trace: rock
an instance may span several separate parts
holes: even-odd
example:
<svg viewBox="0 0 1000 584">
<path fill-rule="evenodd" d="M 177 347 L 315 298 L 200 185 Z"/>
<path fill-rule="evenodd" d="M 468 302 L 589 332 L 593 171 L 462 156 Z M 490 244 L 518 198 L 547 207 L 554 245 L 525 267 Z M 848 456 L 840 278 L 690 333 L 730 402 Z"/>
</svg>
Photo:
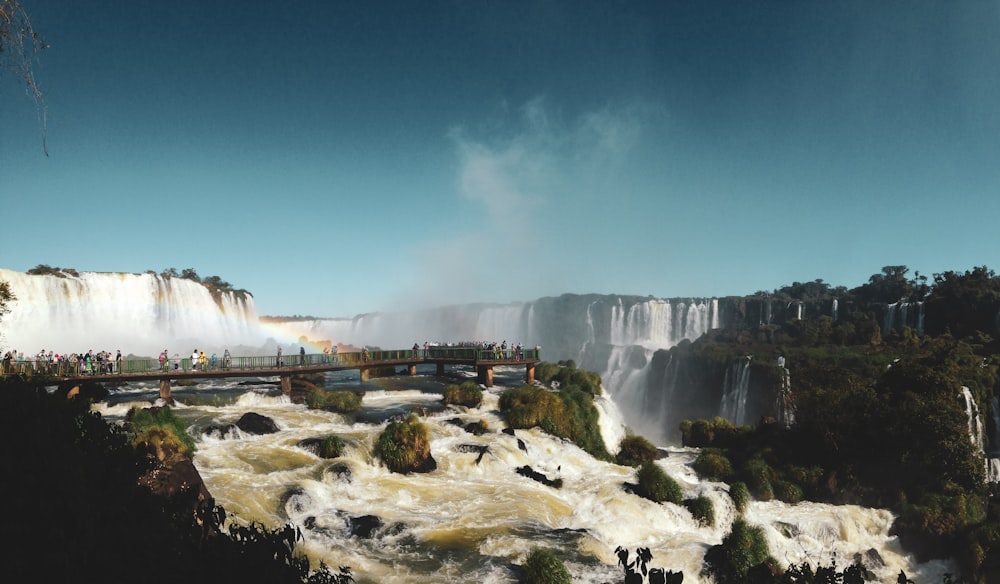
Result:
<svg viewBox="0 0 1000 584">
<path fill-rule="evenodd" d="M 353 474 L 350 468 L 346 463 L 339 462 L 331 465 L 326 469 L 325 474 L 333 475 L 337 480 L 345 482 L 352 482 L 353 478 Z"/>
<path fill-rule="evenodd" d="M 521 475 L 530 478 L 547 486 L 557 488 L 561 488 L 562 484 L 562 479 L 550 479 L 543 474 L 536 471 L 529 466 L 521 466 L 516 469 L 516 472 Z"/>
<path fill-rule="evenodd" d="M 373 537 L 375 531 L 383 527 L 384 523 L 382 519 L 374 515 L 365 515 L 363 516 L 350 518 L 348 522 L 349 526 L 350 535 L 365 539 L 369 539 Z"/>
<path fill-rule="evenodd" d="M 457 452 L 470 453 L 477 453 L 478 455 L 476 461 L 477 465 L 482 459 L 485 453 L 489 451 L 489 446 L 485 445 L 471 444 L 461 444 L 456 447 Z"/>
<path fill-rule="evenodd" d="M 239 437 L 239 432 L 237 426 L 234 424 L 222 424 L 218 425 L 213 425 L 206 427 L 202 434 L 217 439 L 234 439 Z"/>
<path fill-rule="evenodd" d="M 250 434 L 258 435 L 275 433 L 280 430 L 276 424 L 271 418 L 252 412 L 247 412 L 236 422 L 236 426 L 241 430 Z"/>
</svg>

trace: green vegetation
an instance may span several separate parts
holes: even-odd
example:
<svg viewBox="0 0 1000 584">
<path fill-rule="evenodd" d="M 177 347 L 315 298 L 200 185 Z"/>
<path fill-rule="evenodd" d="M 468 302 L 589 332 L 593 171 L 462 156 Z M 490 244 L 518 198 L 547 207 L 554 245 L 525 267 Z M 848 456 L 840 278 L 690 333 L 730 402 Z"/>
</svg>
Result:
<svg viewBox="0 0 1000 584">
<path fill-rule="evenodd" d="M 405 420 L 390 422 L 377 440 L 374 449 L 375 455 L 384 462 L 390 471 L 405 474 L 422 470 L 430 458 L 430 437 L 426 425 L 419 421 L 415 414 L 410 414 Z"/>
<path fill-rule="evenodd" d="M 443 390 L 443 402 L 447 404 L 460 405 L 468 407 L 478 407 L 482 402 L 482 390 L 476 382 L 472 381 L 465 381 L 459 385 L 453 384 L 446 385 Z"/>
<path fill-rule="evenodd" d="M 316 387 L 309 387 L 304 401 L 310 409 L 318 409 L 342 413 L 351 413 L 357 411 L 361 408 L 362 400 L 362 396 L 353 391 L 347 390 L 337 390 L 331 391 Z"/>
<path fill-rule="evenodd" d="M 700 476 L 709 480 L 723 482 L 727 481 L 732 477 L 734 473 L 732 465 L 721 449 L 708 447 L 701 450 L 692 465 L 692 467 Z"/>
<path fill-rule="evenodd" d="M 688 499 L 684 501 L 684 505 L 691 513 L 693 517 L 699 524 L 709 527 L 714 527 L 715 523 L 714 506 L 710 498 L 704 495 L 700 495 L 693 499 Z"/>
<path fill-rule="evenodd" d="M 722 543 L 709 549 L 705 556 L 705 564 L 702 570 L 703 574 L 712 576 L 717 584 L 744 584 L 748 582 L 762 581 L 751 574 L 752 569 L 761 565 L 777 567 L 777 562 L 771 557 L 764 532 L 760 527 L 749 524 L 740 516 L 734 520 L 729 534 L 724 537 Z M 778 572 L 775 568 L 766 570 L 768 572 Z"/>
<path fill-rule="evenodd" d="M 570 584 L 572 580 L 562 561 L 551 550 L 543 548 L 535 548 L 529 554 L 522 568 L 523 572 L 521 581 L 525 584 Z"/>
<path fill-rule="evenodd" d="M 658 465 L 648 461 L 640 466 L 637 473 L 637 484 L 635 488 L 636 493 L 643 497 L 659 503 L 667 502 L 680 505 L 682 501 L 682 494 L 679 484 L 672 478 Z"/>
<path fill-rule="evenodd" d="M 166 269 L 159 274 L 163 279 L 178 278 L 185 279 L 200 283 L 207 288 L 215 301 L 219 303 L 223 294 L 232 294 L 236 297 L 244 300 L 249 296 L 253 295 L 244 289 L 236 289 L 229 283 L 223 280 L 218 276 L 208 276 L 201 279 L 194 268 L 187 268 L 178 273 L 176 269 L 172 267 Z"/>
<path fill-rule="evenodd" d="M 131 426 L 132 444 L 137 447 L 143 445 L 158 452 L 177 452 L 190 456 L 195 452 L 195 441 L 187 432 L 185 422 L 178 417 L 170 407 L 157 408 L 131 409 L 127 416 Z"/>
<path fill-rule="evenodd" d="M 680 426 L 683 444 L 703 448 L 693 466 L 704 479 L 734 481 L 730 491 L 738 510 L 745 507 L 747 495 L 760 500 L 847 502 L 890 509 L 898 516 L 892 528 L 905 549 L 924 561 L 935 558 L 955 558 L 965 579 L 991 581 L 1000 573 L 1000 565 L 993 559 L 1000 551 L 1000 505 L 996 501 L 997 489 L 985 482 L 983 453 L 969 438 L 969 423 L 963 391 L 967 390 L 978 407 L 987 436 L 994 435 L 992 405 L 999 396 L 1000 342 L 995 339 L 1000 308 L 1000 278 L 984 267 L 961 273 L 936 274 L 931 285 L 926 276 L 908 277 L 906 266 L 889 266 L 855 290 L 833 289 L 819 281 L 787 287 L 761 296 L 794 304 L 838 300 L 842 309 L 836 320 L 828 316 L 778 319 L 772 324 L 718 332 L 689 344 L 687 356 L 718 367 L 753 354 L 752 379 L 779 388 L 782 371 L 771 364 L 781 355 L 791 373 L 795 423 L 788 428 L 766 418 L 754 427 L 737 428 L 722 419 L 685 421 Z M 886 318 L 887 305 L 901 301 L 922 302 L 924 333 Z"/>
<path fill-rule="evenodd" d="M 599 413 L 593 403 L 594 394 L 579 388 L 572 380 L 586 377 L 567 374 L 563 378 L 567 380 L 557 391 L 538 386 L 527 385 L 505 391 L 499 399 L 500 410 L 510 428 L 531 428 L 537 426 L 552 435 L 568 439 L 596 458 L 603 460 L 612 460 L 603 441 L 599 427 Z"/>
<path fill-rule="evenodd" d="M 10 312 L 10 303 L 16 300 L 16 296 L 11 289 L 9 283 L 5 281 L 0 281 L 0 319 Z"/>
<path fill-rule="evenodd" d="M 736 511 L 741 514 L 745 511 L 750 499 L 749 491 L 745 483 L 741 481 L 731 483 L 729 493 L 734 505 Z"/>
<path fill-rule="evenodd" d="M 323 437 L 319 444 L 319 446 L 317 454 L 322 458 L 337 458 L 342 455 L 345 447 L 345 443 L 343 439 L 336 435 L 328 435 Z"/>
<path fill-rule="evenodd" d="M 630 435 L 623 438 L 619 446 L 619 450 L 615 457 L 615 461 L 619 464 L 625 466 L 631 466 L 635 467 L 647 462 L 653 462 L 658 456 L 658 451 L 655 446 L 644 437 L 635 435 Z"/>
<path fill-rule="evenodd" d="M 537 363 L 535 369 L 535 379 L 549 386 L 553 381 L 557 382 L 560 388 L 570 385 L 594 397 L 601 395 L 601 377 L 595 373 L 577 368 L 573 360 L 564 360 L 554 364 L 547 362 Z"/>
</svg>

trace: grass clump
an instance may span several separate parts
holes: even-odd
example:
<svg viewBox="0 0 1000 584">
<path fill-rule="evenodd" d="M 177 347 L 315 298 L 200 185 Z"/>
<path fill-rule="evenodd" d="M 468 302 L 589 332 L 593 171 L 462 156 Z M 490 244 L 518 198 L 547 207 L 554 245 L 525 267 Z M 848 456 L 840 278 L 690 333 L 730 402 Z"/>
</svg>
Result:
<svg viewBox="0 0 1000 584">
<path fill-rule="evenodd" d="M 134 408 L 128 413 L 127 418 L 131 425 L 132 445 L 137 446 L 144 444 L 153 452 L 157 453 L 159 458 L 163 458 L 160 454 L 168 452 L 176 452 L 187 455 L 193 454 L 196 448 L 194 440 L 188 433 L 186 429 L 186 423 L 175 414 L 171 408 L 165 407 L 139 409 Z"/>
<path fill-rule="evenodd" d="M 685 500 L 684 505 L 691 513 L 693 517 L 701 526 L 714 527 L 715 523 L 714 512 L 714 506 L 710 498 L 704 495 L 699 495 L 697 498 Z"/>
<path fill-rule="evenodd" d="M 733 467 L 730 461 L 721 450 L 714 448 L 703 448 L 693 463 L 692 468 L 703 478 L 714 481 L 725 481 L 729 479 L 733 476 Z"/>
<path fill-rule="evenodd" d="M 510 428 L 525 428 L 540 427 L 549 434 L 568 439 L 599 460 L 611 460 L 612 456 L 608 453 L 599 429 L 599 414 L 593 403 L 593 396 L 571 385 L 563 387 L 558 391 L 551 391 L 543 387 L 525 385 L 505 392 L 500 397 L 499 408 Z"/>
<path fill-rule="evenodd" d="M 329 391 L 317 388 L 314 388 L 309 391 L 306 397 L 306 403 L 310 409 L 317 409 L 331 411 L 338 413 L 351 413 L 361 409 L 362 398 L 359 394 L 348 390 Z"/>
<path fill-rule="evenodd" d="M 731 484 L 729 492 L 731 498 L 734 504 L 736 511 L 741 514 L 745 511 L 750 498 L 748 487 L 745 482 L 739 481 Z"/>
<path fill-rule="evenodd" d="M 637 467 L 644 463 L 654 461 L 658 456 L 658 451 L 654 445 L 645 438 L 641 436 L 632 435 L 623 438 L 619 446 L 619 450 L 615 458 L 616 463 L 625 466 Z"/>
<path fill-rule="evenodd" d="M 422 472 L 428 469 L 428 461 L 433 461 L 430 454 L 430 437 L 426 425 L 419 421 L 415 414 L 410 414 L 405 420 L 390 422 L 377 439 L 374 450 L 375 455 L 384 462 L 392 472 L 407 474 L 411 472 Z"/>
<path fill-rule="evenodd" d="M 478 384 L 472 381 L 466 381 L 459 385 L 453 384 L 446 385 L 443 390 L 443 403 L 451 405 L 459 405 L 469 407 L 478 407 L 482 402 L 482 390 Z"/>
<path fill-rule="evenodd" d="M 741 517 L 734 520 L 730 533 L 725 536 L 721 544 L 711 547 L 705 555 L 705 564 L 702 570 L 704 575 L 711 575 L 718 584 L 743 583 L 754 580 L 749 575 L 751 569 L 763 564 L 774 566 L 777 562 L 771 558 L 765 534 L 762 528 L 751 525 Z"/>
<path fill-rule="evenodd" d="M 642 464 L 638 469 L 636 491 L 639 495 L 658 503 L 667 502 L 677 504 L 682 504 L 682 494 L 679 484 L 656 464 L 651 462 Z"/>
<path fill-rule="evenodd" d="M 318 455 L 323 458 L 337 458 L 342 455 L 345 447 L 345 442 L 339 436 L 333 435 L 328 435 L 323 437 L 318 446 Z"/>
<path fill-rule="evenodd" d="M 521 580 L 522 584 L 570 584 L 572 580 L 563 562 L 550 549 L 534 548 L 529 554 L 522 568 L 523 572 Z"/>
</svg>

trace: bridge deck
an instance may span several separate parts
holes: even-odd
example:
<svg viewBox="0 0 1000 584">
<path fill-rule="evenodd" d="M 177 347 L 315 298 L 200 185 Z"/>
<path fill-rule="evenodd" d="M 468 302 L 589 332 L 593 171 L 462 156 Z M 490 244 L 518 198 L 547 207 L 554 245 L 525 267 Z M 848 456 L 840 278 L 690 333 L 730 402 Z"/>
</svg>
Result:
<svg viewBox="0 0 1000 584">
<path fill-rule="evenodd" d="M 487 384 L 491 384 L 493 366 L 523 366 L 531 370 L 539 361 L 539 350 L 505 351 L 484 350 L 475 348 L 435 348 L 427 350 L 400 350 L 339 353 L 333 356 L 323 354 L 289 355 L 280 357 L 280 365 L 278 355 L 231 357 L 228 362 L 215 358 L 204 364 L 194 363 L 191 358 L 168 360 L 161 365 L 158 359 L 131 359 L 100 364 L 87 373 L 82 363 L 65 361 L 60 363 L 38 362 L 33 361 L 5 364 L 3 374 L 44 375 L 60 381 L 82 381 L 86 380 L 106 382 L 147 380 L 156 379 L 161 381 L 179 379 L 258 376 L 286 377 L 297 374 L 349 370 L 362 371 L 362 379 L 367 379 L 368 371 L 376 368 L 405 366 L 411 368 L 421 364 L 474 366 L 479 372 L 490 371 Z"/>
</svg>

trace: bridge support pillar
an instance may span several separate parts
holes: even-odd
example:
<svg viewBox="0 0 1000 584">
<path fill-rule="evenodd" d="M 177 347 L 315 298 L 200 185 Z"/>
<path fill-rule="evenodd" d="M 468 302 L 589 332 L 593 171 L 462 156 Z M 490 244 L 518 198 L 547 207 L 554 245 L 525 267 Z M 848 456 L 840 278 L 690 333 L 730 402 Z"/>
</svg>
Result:
<svg viewBox="0 0 1000 584">
<path fill-rule="evenodd" d="M 360 368 L 362 369 L 359 369 L 360 376 L 360 380 L 361 382 L 365 382 L 369 381 L 370 377 L 370 373 L 369 369 L 365 368 Z"/>
<path fill-rule="evenodd" d="M 171 388 L 171 382 L 169 378 L 163 378 L 159 380 L 159 397 L 165 401 L 172 401 Z"/>
<path fill-rule="evenodd" d="M 478 383 L 487 387 L 492 387 L 493 383 L 493 367 L 489 365 L 479 365 L 477 368 L 477 377 Z"/>
<path fill-rule="evenodd" d="M 437 363 L 436 366 L 436 372 L 437 376 L 444 376 L 445 370 L 444 363 Z"/>
<path fill-rule="evenodd" d="M 291 395 L 291 380 L 290 376 L 280 376 L 280 384 L 281 390 L 283 395 Z"/>
<path fill-rule="evenodd" d="M 408 370 L 408 374 L 411 376 L 415 376 L 417 373 L 416 365 L 414 363 L 413 365 L 409 365 Z"/>
<path fill-rule="evenodd" d="M 535 368 L 534 364 L 527 364 L 526 367 L 526 385 L 534 385 Z"/>
</svg>

